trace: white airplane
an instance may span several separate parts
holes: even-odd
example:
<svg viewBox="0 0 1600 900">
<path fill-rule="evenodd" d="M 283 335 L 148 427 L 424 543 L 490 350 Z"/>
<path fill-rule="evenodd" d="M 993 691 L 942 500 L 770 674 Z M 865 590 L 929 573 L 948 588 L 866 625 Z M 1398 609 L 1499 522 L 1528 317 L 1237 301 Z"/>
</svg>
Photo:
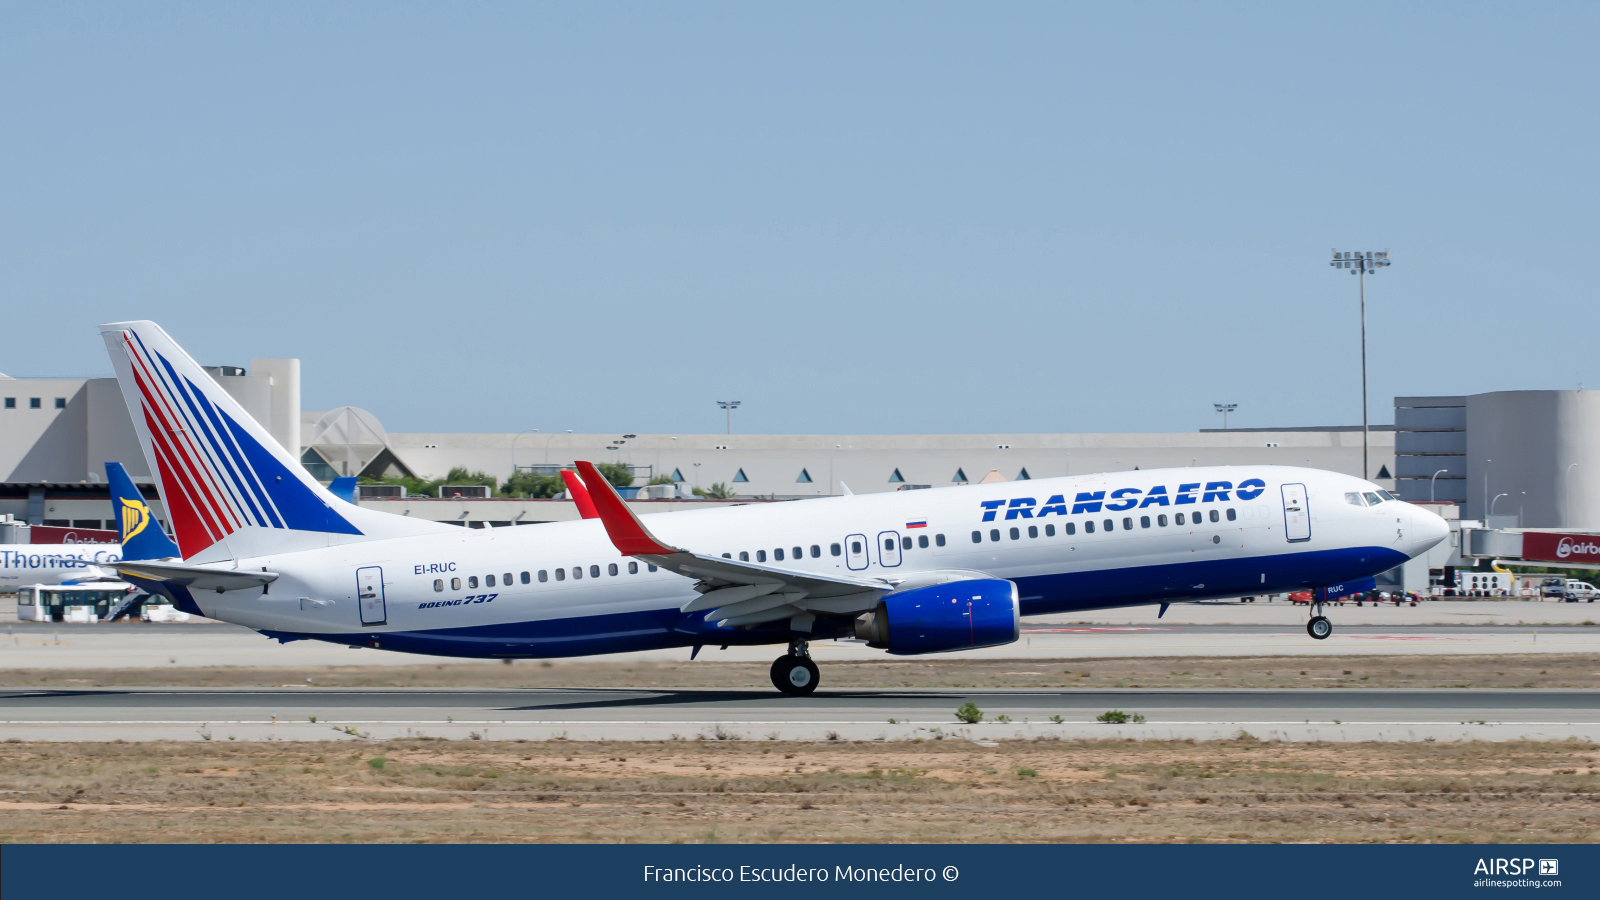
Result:
<svg viewBox="0 0 1600 900">
<path fill-rule="evenodd" d="M 517 529 L 472 530 L 359 508 L 324 489 L 157 325 L 139 320 L 100 327 L 183 557 L 121 563 L 117 571 L 155 583 L 185 612 L 242 624 L 283 641 L 306 639 L 450 657 L 543 658 L 707 645 L 788 645 L 771 669 L 773 684 L 784 693 L 809 694 L 820 681 L 807 642 L 855 636 L 892 654 L 919 654 L 1003 645 L 1018 639 L 1020 616 L 1175 601 L 1316 588 L 1320 600 L 1371 587 L 1373 576 L 1431 548 L 1448 534 L 1444 520 L 1356 478 L 1320 470 L 1267 466 L 1148 470 L 807 500 L 636 517 L 591 463 L 577 463 L 598 518 Z M 1332 628 L 1320 611 L 1307 624 L 1313 638 L 1326 638 Z"/>
<path fill-rule="evenodd" d="M 0 544 L 0 588 L 13 589 L 18 585 L 44 584 L 49 585 L 114 580 L 114 573 L 110 567 L 121 558 L 120 545 L 97 544 Z"/>
</svg>

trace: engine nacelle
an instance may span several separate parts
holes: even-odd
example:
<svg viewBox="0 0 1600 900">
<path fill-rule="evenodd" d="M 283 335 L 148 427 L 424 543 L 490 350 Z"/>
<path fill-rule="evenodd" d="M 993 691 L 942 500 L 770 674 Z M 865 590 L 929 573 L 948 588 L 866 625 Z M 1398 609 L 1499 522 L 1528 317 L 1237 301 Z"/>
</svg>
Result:
<svg viewBox="0 0 1600 900">
<path fill-rule="evenodd" d="M 874 647 L 906 655 L 990 647 L 1014 642 L 1020 635 L 1020 608 L 1016 586 L 1013 582 L 997 579 L 974 579 L 946 583 L 896 592 L 883 597 L 874 611 L 857 618 L 855 625 L 856 635 Z"/>
</svg>

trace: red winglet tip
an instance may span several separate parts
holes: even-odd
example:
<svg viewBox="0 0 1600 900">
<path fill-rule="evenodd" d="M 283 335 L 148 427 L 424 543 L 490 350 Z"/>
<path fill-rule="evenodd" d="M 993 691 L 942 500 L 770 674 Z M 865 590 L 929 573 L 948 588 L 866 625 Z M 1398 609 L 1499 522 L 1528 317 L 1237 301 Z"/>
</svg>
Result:
<svg viewBox="0 0 1600 900">
<path fill-rule="evenodd" d="M 599 517 L 592 498 L 577 473 L 569 470 L 562 470 L 560 473 L 567 488 L 567 492 L 579 510 L 582 520 L 594 519 Z"/>
<path fill-rule="evenodd" d="M 627 506 L 615 489 L 598 471 L 592 463 L 578 460 L 576 464 L 586 486 L 593 483 L 596 487 L 588 492 L 597 513 L 616 548 L 625 555 L 654 555 L 676 553 L 676 549 L 664 545 L 655 539 Z"/>
</svg>

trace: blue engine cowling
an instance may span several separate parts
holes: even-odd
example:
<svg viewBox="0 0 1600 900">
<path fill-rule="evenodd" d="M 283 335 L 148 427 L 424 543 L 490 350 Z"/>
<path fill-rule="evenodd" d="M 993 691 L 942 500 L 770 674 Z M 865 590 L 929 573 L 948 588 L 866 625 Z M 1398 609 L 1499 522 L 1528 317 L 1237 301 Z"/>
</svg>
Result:
<svg viewBox="0 0 1600 900">
<path fill-rule="evenodd" d="M 1020 609 L 1016 587 L 1013 582 L 997 579 L 973 579 L 946 583 L 892 593 L 882 599 L 875 610 L 858 619 L 855 624 L 856 635 L 873 646 L 897 654 L 907 655 L 990 647 L 1014 642 L 1020 635 Z"/>
</svg>

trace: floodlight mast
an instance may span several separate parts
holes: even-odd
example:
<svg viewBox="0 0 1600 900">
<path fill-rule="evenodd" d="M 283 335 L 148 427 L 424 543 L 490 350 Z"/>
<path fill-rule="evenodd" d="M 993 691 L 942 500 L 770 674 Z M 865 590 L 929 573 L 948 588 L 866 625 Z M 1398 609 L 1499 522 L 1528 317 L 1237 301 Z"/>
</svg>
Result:
<svg viewBox="0 0 1600 900">
<path fill-rule="evenodd" d="M 743 401 L 735 400 L 717 401 L 719 407 L 727 411 L 727 434 L 731 435 L 731 414 L 732 410 L 740 406 Z"/>
<path fill-rule="evenodd" d="M 1238 403 L 1232 403 L 1224 404 L 1220 403 L 1213 403 L 1215 411 L 1223 414 L 1224 422 L 1223 430 L 1228 430 L 1228 414 L 1238 409 Z"/>
<path fill-rule="evenodd" d="M 1333 249 L 1333 260 L 1329 263 L 1332 267 L 1346 269 L 1360 278 L 1361 350 L 1363 428 L 1363 479 L 1369 479 L 1369 430 L 1365 295 L 1365 275 L 1390 266 L 1390 251 L 1386 249 L 1380 252 L 1367 251 L 1343 252 Z"/>
</svg>

